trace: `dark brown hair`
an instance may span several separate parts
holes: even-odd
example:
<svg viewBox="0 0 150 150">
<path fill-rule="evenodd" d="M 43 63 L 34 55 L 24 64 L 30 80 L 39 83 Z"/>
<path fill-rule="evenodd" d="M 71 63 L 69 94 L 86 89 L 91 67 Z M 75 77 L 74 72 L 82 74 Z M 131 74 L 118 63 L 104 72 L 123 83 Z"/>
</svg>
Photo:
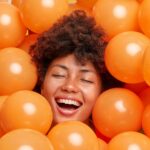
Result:
<svg viewBox="0 0 150 150">
<path fill-rule="evenodd" d="M 86 63 L 87 60 L 92 62 L 94 66 L 100 75 L 102 79 L 103 83 L 103 88 L 106 89 L 115 86 L 120 86 L 120 82 L 111 76 L 108 72 L 105 66 L 104 59 L 104 51 L 107 44 L 106 38 L 104 33 L 102 29 L 101 28 L 96 26 L 95 20 L 91 17 L 86 15 L 85 11 L 79 10 L 75 10 L 75 11 L 70 14 L 71 15 L 65 16 L 63 17 L 59 20 L 47 31 L 41 34 L 34 45 L 31 46 L 30 52 L 33 58 L 33 60 L 36 64 L 38 69 L 38 73 L 39 79 L 38 84 L 40 87 L 43 82 L 46 72 L 50 63 L 56 58 L 65 56 L 69 54 L 74 54 L 78 62 L 82 64 Z"/>
</svg>

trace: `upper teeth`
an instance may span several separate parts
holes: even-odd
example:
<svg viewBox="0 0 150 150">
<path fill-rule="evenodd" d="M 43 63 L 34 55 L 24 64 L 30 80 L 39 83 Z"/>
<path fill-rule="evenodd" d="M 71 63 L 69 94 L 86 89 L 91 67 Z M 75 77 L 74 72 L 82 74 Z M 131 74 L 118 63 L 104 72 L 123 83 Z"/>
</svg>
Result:
<svg viewBox="0 0 150 150">
<path fill-rule="evenodd" d="M 80 106 L 80 103 L 77 101 L 65 99 L 58 99 L 57 101 L 58 103 L 62 103 L 71 105 Z"/>
</svg>

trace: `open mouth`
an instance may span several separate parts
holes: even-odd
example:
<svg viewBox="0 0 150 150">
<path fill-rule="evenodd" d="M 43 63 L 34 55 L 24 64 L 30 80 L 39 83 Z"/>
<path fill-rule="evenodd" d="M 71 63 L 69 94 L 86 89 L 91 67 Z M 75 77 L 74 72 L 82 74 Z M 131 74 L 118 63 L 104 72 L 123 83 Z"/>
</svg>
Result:
<svg viewBox="0 0 150 150">
<path fill-rule="evenodd" d="M 56 102 L 59 107 L 66 109 L 76 109 L 78 108 L 83 104 L 79 102 L 74 100 L 66 99 L 56 99 Z"/>
<path fill-rule="evenodd" d="M 74 114 L 78 108 L 82 106 L 82 103 L 78 101 L 72 99 L 68 99 L 56 98 L 56 102 L 59 110 L 62 114 L 69 115 Z"/>
</svg>

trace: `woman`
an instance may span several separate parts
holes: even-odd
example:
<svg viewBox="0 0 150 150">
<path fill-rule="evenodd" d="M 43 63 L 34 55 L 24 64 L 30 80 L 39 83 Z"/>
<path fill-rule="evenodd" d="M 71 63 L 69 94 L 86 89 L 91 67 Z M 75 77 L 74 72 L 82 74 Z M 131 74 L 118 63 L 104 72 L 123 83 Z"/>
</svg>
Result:
<svg viewBox="0 0 150 150">
<path fill-rule="evenodd" d="M 31 54 L 38 68 L 39 81 L 38 84 L 41 88 L 41 93 L 49 102 L 52 108 L 54 116 L 53 120 L 55 124 L 66 121 L 73 120 L 77 120 L 89 123 L 89 119 L 94 105 L 97 98 L 102 91 L 103 90 L 109 87 L 116 86 L 120 85 L 120 82 L 110 76 L 105 67 L 103 58 L 103 54 L 106 44 L 104 32 L 100 28 L 96 27 L 95 21 L 92 17 L 86 16 L 85 12 L 80 10 L 76 10 L 68 16 L 65 16 L 61 19 L 55 24 L 47 31 L 42 34 L 38 39 L 36 43 L 31 47 Z"/>
</svg>

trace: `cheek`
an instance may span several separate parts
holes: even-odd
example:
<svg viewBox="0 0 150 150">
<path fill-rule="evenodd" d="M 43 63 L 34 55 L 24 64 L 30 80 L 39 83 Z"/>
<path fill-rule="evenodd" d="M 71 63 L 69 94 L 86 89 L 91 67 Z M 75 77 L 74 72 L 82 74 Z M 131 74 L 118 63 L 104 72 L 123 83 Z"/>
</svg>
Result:
<svg viewBox="0 0 150 150">
<path fill-rule="evenodd" d="M 46 79 L 43 84 L 41 92 L 41 94 L 47 98 L 49 100 L 50 100 L 52 96 L 53 96 L 60 86 L 60 84 L 57 80 L 57 82 L 54 80 L 50 79 Z"/>
<path fill-rule="evenodd" d="M 87 102 L 92 104 L 95 103 L 95 102 L 99 95 L 101 91 L 101 90 L 100 86 L 92 86 L 94 87 L 89 87 L 83 88 L 82 93 L 83 91 L 84 96 L 87 101 Z"/>
</svg>

